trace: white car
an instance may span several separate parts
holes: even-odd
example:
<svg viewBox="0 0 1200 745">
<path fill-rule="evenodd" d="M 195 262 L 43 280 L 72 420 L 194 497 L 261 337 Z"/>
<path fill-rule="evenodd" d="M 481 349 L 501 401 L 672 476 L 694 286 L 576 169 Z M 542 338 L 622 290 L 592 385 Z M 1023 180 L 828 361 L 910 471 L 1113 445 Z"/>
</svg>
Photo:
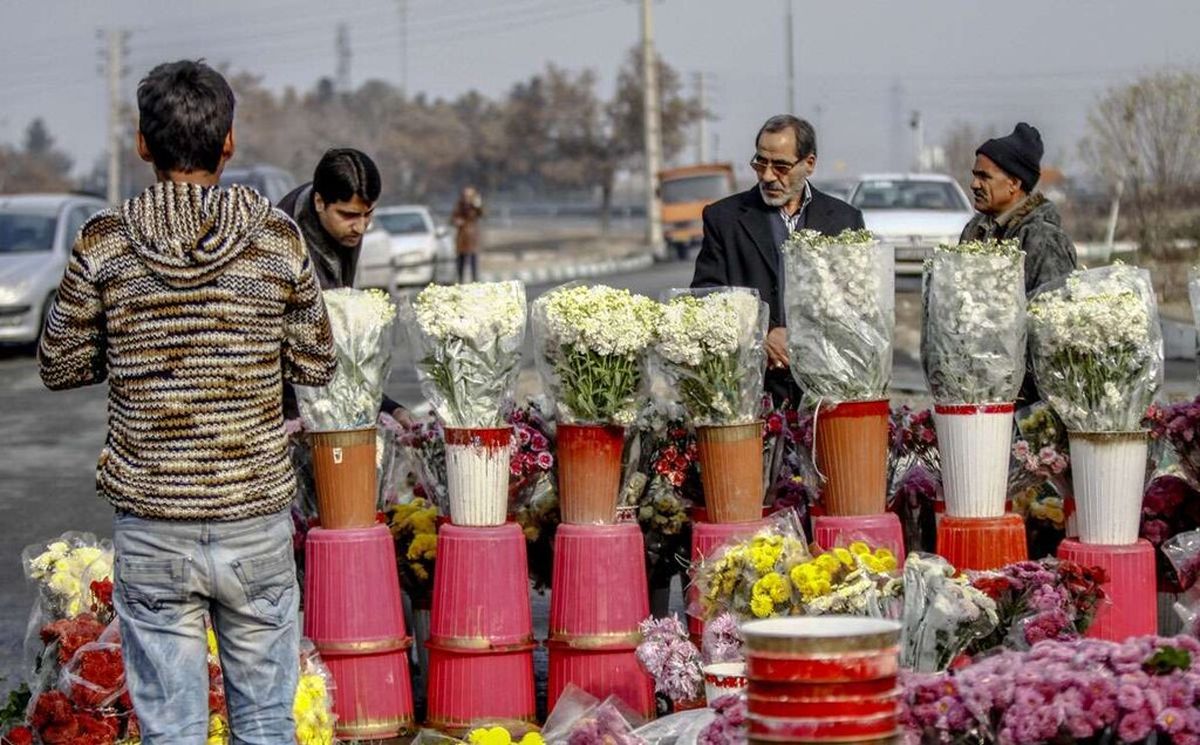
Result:
<svg viewBox="0 0 1200 745">
<path fill-rule="evenodd" d="M 376 209 L 372 228 L 364 237 L 356 274 L 356 285 L 363 288 L 372 287 L 393 291 L 397 288 L 421 286 L 436 282 L 450 282 L 454 273 L 454 250 L 449 240 L 447 228 L 436 224 L 429 209 L 421 205 L 396 206 Z"/>
<path fill-rule="evenodd" d="M 851 191 L 848 202 L 863 212 L 865 226 L 886 245 L 894 249 L 895 265 L 897 274 L 921 274 L 924 260 L 932 248 L 941 243 L 956 244 L 963 229 L 975 213 L 963 190 L 953 178 L 939 174 L 880 174 L 863 176 Z"/>
<path fill-rule="evenodd" d="M 88 196 L 64 194 L 25 194 L 21 195 L 0 195 L 0 342 L 31 343 L 38 339 L 53 298 L 63 277 L 73 242 L 83 224 L 93 215 L 107 206 L 103 200 Z"/>
</svg>

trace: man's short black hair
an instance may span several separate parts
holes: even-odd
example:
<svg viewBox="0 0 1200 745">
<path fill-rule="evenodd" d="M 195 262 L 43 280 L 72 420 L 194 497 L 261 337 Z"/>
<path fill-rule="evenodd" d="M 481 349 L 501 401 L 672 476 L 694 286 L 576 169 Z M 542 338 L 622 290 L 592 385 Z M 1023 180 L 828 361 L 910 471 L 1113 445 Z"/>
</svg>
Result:
<svg viewBox="0 0 1200 745">
<path fill-rule="evenodd" d="M 158 65 L 139 83 L 137 90 L 139 129 L 151 154 L 154 165 L 159 171 L 204 171 L 214 173 L 219 169 L 224 142 L 233 125 L 235 102 L 234 94 L 224 77 L 201 61 L 182 60 Z"/>
<path fill-rule="evenodd" d="M 349 201 L 357 196 L 366 202 L 372 204 L 378 200 L 382 188 L 379 170 L 371 159 L 364 153 L 358 150 L 349 148 L 336 148 L 327 151 L 316 166 L 313 177 L 313 192 L 320 195 L 325 204 Z"/>
<path fill-rule="evenodd" d="M 771 117 L 763 124 L 755 138 L 756 149 L 763 133 L 775 133 L 787 130 L 792 130 L 795 140 L 797 149 L 797 157 L 802 160 L 817 153 L 816 135 L 813 126 L 806 120 L 787 114 L 782 114 Z"/>
</svg>

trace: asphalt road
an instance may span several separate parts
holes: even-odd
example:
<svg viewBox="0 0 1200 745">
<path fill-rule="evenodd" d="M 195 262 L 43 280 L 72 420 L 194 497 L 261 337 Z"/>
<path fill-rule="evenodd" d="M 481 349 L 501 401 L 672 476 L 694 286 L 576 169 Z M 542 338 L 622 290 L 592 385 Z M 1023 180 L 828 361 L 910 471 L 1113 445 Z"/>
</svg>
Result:
<svg viewBox="0 0 1200 745">
<path fill-rule="evenodd" d="M 111 536 L 111 508 L 95 494 L 94 475 L 97 455 L 102 446 L 106 428 L 106 386 L 99 386 L 64 392 L 50 392 L 43 387 L 38 376 L 36 362 L 28 348 L 0 347 L 0 409 L 5 419 L 0 431 L 0 677 L 0 692 L 15 684 L 21 677 L 21 647 L 33 596 L 21 570 L 20 553 L 27 544 L 49 540 L 67 530 L 90 531 L 100 536 Z M 606 283 L 655 297 L 664 289 L 687 285 L 691 275 L 691 264 L 672 263 L 604 279 Z M 397 346 L 388 393 L 401 402 L 415 405 L 421 398 L 407 348 Z M 1186 361 L 1168 366 L 1168 377 L 1177 389 L 1194 390 L 1196 366 Z M 910 356 L 897 355 L 894 377 L 899 387 L 920 379 L 920 370 Z M 917 285 L 903 280 L 897 287 L 910 302 Z M 550 288 L 529 287 L 530 299 Z"/>
</svg>

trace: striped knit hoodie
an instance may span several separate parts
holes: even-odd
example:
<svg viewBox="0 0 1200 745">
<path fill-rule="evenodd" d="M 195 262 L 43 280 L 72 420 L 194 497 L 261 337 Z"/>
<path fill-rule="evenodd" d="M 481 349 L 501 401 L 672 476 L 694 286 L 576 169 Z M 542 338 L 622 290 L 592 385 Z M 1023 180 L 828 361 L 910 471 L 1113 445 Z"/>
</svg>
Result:
<svg viewBox="0 0 1200 745">
<path fill-rule="evenodd" d="M 97 487 L 116 509 L 146 518 L 176 520 L 233 520 L 282 511 L 294 497 L 294 475 L 289 461 L 281 407 L 282 379 L 308 386 L 327 384 L 335 366 L 331 330 L 300 233 L 294 223 L 253 190 L 238 186 L 227 189 L 160 182 L 116 209 L 105 210 L 85 224 L 75 244 L 39 346 L 40 373 L 47 387 L 57 390 L 109 381 L 109 432 L 98 463 Z"/>
</svg>

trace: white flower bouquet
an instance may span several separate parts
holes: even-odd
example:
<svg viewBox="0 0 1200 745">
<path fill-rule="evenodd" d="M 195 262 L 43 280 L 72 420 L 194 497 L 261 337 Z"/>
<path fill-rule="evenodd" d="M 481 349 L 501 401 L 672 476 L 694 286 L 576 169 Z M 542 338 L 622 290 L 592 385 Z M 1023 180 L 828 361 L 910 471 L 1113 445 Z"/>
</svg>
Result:
<svg viewBox="0 0 1200 745">
<path fill-rule="evenodd" d="M 938 246 L 926 262 L 923 283 L 922 362 L 934 401 L 941 404 L 975 404 L 1013 401 L 1020 389 L 1025 370 L 1026 328 L 1026 302 L 1024 290 L 1024 255 L 1015 240 L 974 242 Z"/>
<path fill-rule="evenodd" d="M 567 423 L 631 425 L 635 420 L 647 385 L 646 358 L 660 320 L 660 306 L 650 299 L 606 286 L 565 285 L 539 298 L 533 305 L 534 330 L 538 365 L 547 393 L 554 401 L 558 421 Z"/>
<path fill-rule="evenodd" d="M 999 623 L 997 605 L 993 599 L 975 587 L 942 557 L 915 553 L 909 555 L 904 568 L 903 609 L 900 620 L 903 624 L 900 646 L 900 662 L 903 667 L 918 672 L 933 672 L 945 670 L 969 645 L 993 632 Z"/>
<path fill-rule="evenodd" d="M 423 393 L 445 426 L 453 428 L 488 428 L 505 426 L 504 413 L 512 398 L 520 367 L 520 359 L 526 325 L 525 289 L 522 283 L 514 281 L 450 286 L 431 285 L 419 293 L 404 312 Z"/>
<path fill-rule="evenodd" d="M 783 246 L 785 277 L 785 301 L 791 369 L 809 405 L 822 401 L 830 403 L 884 398 L 891 376 L 894 317 L 894 258 L 867 230 L 847 231 L 832 237 L 808 230 L 793 232 Z"/>
<path fill-rule="evenodd" d="M 396 309 L 384 292 L 376 290 L 332 289 L 323 294 L 333 334 L 337 365 L 334 377 L 328 385 L 321 387 L 295 387 L 303 425 L 310 431 L 348 430 L 375 426 L 385 383 L 390 372 Z"/>
<path fill-rule="evenodd" d="M 1031 300 L 1028 311 L 1035 376 L 1041 393 L 1072 432 L 1129 432 L 1143 429 L 1143 417 L 1162 383 L 1163 367 L 1162 339 L 1155 298 L 1148 272 L 1121 264 L 1071 274 L 1064 287 L 1044 292 Z"/>
<path fill-rule="evenodd" d="M 82 613 L 92 611 L 96 603 L 92 583 L 112 581 L 114 556 L 111 541 L 98 539 L 92 534 L 71 531 L 51 542 L 32 545 L 22 551 L 22 562 L 27 578 L 37 585 L 44 605 L 45 621 L 76 617 Z"/>
<path fill-rule="evenodd" d="M 698 426 L 748 423 L 759 420 L 765 367 L 765 339 L 768 317 L 767 308 L 755 290 L 744 288 L 726 288 L 713 290 L 672 290 L 662 308 L 662 318 L 655 347 L 657 361 L 666 379 L 677 392 L 693 424 Z"/>
</svg>

